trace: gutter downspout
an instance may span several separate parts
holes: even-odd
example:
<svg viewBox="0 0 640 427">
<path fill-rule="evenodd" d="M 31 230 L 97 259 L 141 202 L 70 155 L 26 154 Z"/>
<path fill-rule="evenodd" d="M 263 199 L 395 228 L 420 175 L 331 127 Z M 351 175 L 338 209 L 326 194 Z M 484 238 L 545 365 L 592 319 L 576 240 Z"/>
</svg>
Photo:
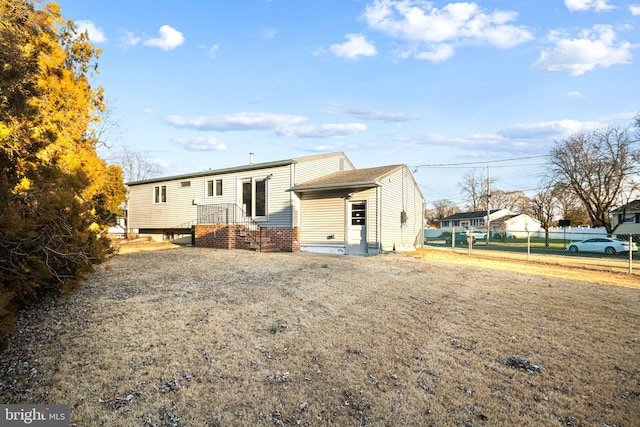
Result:
<svg viewBox="0 0 640 427">
<path fill-rule="evenodd" d="M 300 224 L 300 218 L 299 218 L 301 206 L 301 202 L 299 202 L 299 196 L 290 190 L 290 200 L 289 205 L 291 212 L 291 244 L 292 252 L 300 252 L 300 227 L 298 227 L 298 234 L 299 235 L 295 236 L 296 224 Z M 292 163 L 290 166 L 290 189 L 295 186 L 295 181 L 296 163 Z M 298 239 L 297 245 L 299 250 L 295 251 L 294 248 L 294 239 Z M 295 200 L 298 199 L 298 202 Z"/>
<path fill-rule="evenodd" d="M 296 199 L 300 199 L 298 195 L 296 195 L 294 191 L 290 191 L 290 202 L 289 206 L 291 207 L 291 227 L 295 228 L 297 224 L 300 224 L 299 214 L 299 210 L 300 206 L 294 203 Z M 296 165 L 294 162 L 290 167 L 290 188 L 295 187 L 296 177 L 295 179 L 296 169 Z"/>
<path fill-rule="evenodd" d="M 379 185 L 377 193 L 378 197 L 377 198 L 377 213 L 376 224 L 378 239 L 378 252 L 379 254 L 383 252 L 383 240 L 382 217 L 382 195 L 383 189 L 382 185 Z"/>
<path fill-rule="evenodd" d="M 419 244 L 418 248 L 424 248 L 425 236 L 424 232 L 425 230 L 425 216 L 424 218 L 426 207 L 426 202 L 423 198 L 421 206 L 421 231 Z"/>
</svg>

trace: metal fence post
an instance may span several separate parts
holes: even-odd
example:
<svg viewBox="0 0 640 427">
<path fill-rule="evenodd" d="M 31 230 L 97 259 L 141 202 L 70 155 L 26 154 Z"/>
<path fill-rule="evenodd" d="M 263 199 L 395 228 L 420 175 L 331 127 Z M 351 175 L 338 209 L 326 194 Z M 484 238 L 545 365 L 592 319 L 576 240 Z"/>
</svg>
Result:
<svg viewBox="0 0 640 427">
<path fill-rule="evenodd" d="M 530 231 L 527 231 L 527 261 L 531 261 L 531 235 Z"/>
<path fill-rule="evenodd" d="M 456 231 L 455 227 L 452 228 L 451 245 L 452 245 L 451 250 L 453 252 L 455 252 L 455 246 L 456 242 L 455 241 Z"/>
<path fill-rule="evenodd" d="M 632 262 L 633 258 L 633 254 L 632 247 L 633 241 L 632 237 L 633 237 L 630 233 L 629 236 L 629 274 L 633 274 L 632 271 L 633 264 Z"/>
</svg>

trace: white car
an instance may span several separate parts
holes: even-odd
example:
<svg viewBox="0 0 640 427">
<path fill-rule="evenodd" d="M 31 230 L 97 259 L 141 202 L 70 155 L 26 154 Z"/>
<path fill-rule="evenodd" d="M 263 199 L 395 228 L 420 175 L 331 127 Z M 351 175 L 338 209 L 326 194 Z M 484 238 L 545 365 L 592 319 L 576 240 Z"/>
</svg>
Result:
<svg viewBox="0 0 640 427">
<path fill-rule="evenodd" d="M 629 242 L 605 237 L 598 237 L 594 238 L 590 238 L 579 242 L 574 242 L 567 245 L 566 250 L 572 253 L 583 252 L 596 252 L 605 253 L 611 255 L 621 252 L 629 252 L 630 248 Z M 635 243 L 631 243 L 631 251 L 638 251 L 637 245 Z"/>
<path fill-rule="evenodd" d="M 482 240 L 486 239 L 487 233 L 482 231 L 474 231 L 471 233 L 474 239 L 478 240 Z"/>
</svg>

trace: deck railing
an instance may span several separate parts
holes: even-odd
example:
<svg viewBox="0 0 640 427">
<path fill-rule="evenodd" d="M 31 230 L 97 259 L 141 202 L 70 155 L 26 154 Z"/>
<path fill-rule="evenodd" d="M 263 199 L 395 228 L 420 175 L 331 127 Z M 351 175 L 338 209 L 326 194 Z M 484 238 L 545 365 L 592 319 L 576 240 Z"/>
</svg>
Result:
<svg viewBox="0 0 640 427">
<path fill-rule="evenodd" d="M 214 204 L 212 205 L 198 205 L 198 213 L 197 220 L 198 224 L 233 224 L 244 223 L 247 217 L 242 209 L 238 206 L 234 204 Z"/>
<path fill-rule="evenodd" d="M 250 238 L 257 246 L 259 251 L 262 249 L 262 232 L 259 224 L 249 216 L 247 216 L 243 209 L 237 205 L 228 203 L 226 204 L 199 205 L 198 206 L 197 224 L 215 224 L 238 225 L 243 227 L 246 231 L 246 237 Z"/>
</svg>

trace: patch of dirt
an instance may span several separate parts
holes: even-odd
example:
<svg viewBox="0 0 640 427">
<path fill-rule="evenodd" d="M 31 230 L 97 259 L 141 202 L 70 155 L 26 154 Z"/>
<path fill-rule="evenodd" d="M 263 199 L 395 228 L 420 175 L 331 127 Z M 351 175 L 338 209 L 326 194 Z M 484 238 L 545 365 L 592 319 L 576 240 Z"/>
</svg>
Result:
<svg viewBox="0 0 640 427">
<path fill-rule="evenodd" d="M 118 253 L 123 255 L 132 253 L 148 251 L 153 251 L 169 249 L 174 249 L 179 246 L 169 242 L 159 242 L 143 238 L 139 239 L 127 240 L 114 240 L 113 245 Z"/>
</svg>

